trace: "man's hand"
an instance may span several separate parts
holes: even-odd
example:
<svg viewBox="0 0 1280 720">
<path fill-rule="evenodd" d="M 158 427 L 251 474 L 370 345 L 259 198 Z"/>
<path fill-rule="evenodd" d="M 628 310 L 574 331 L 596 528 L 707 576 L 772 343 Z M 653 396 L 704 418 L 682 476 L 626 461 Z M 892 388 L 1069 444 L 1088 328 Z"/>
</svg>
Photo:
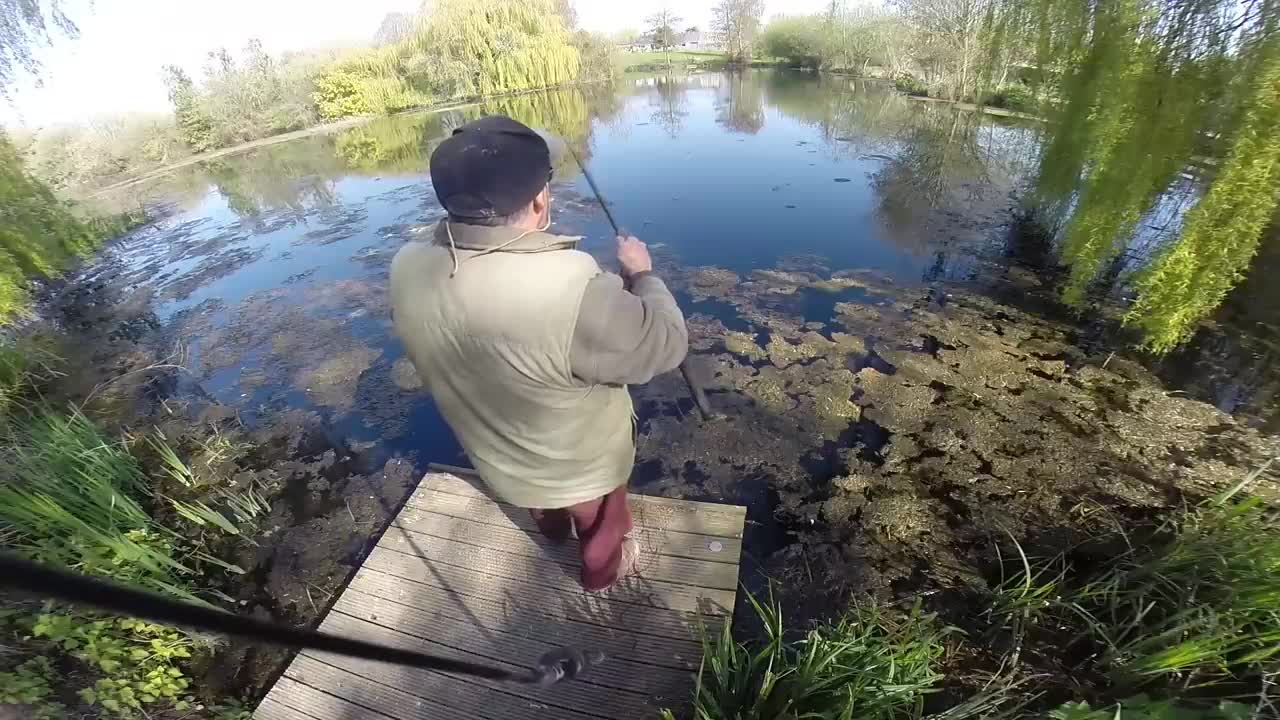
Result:
<svg viewBox="0 0 1280 720">
<path fill-rule="evenodd" d="M 652 262 L 646 244 L 633 236 L 617 236 L 617 253 L 624 277 L 632 277 L 640 273 L 652 271 Z"/>
</svg>

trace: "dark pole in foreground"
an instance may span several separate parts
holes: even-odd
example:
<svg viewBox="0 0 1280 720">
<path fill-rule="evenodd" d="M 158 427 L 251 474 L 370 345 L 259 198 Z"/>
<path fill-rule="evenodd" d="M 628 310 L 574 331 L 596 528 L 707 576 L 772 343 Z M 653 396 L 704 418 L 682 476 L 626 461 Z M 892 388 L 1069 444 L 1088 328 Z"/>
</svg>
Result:
<svg viewBox="0 0 1280 720">
<path fill-rule="evenodd" d="M 570 144 L 566 141 L 564 145 L 577 164 L 616 235 L 622 236 L 623 232 L 611 211 L 594 178 Z M 711 408 L 704 390 L 696 381 L 690 371 L 687 358 L 679 367 L 681 373 L 689 388 L 690 392 L 702 418 L 708 420 L 717 417 Z"/>
<path fill-rule="evenodd" d="M 431 655 L 326 633 L 267 622 L 213 608 L 180 601 L 106 580 L 36 564 L 6 552 L 0 554 L 0 587 L 37 594 L 45 597 L 164 624 L 192 628 L 247 640 L 300 649 L 310 649 L 370 660 L 498 681 L 550 685 L 566 678 L 574 678 L 606 660 L 600 652 L 561 648 L 544 655 L 536 667 L 524 671 Z"/>
</svg>

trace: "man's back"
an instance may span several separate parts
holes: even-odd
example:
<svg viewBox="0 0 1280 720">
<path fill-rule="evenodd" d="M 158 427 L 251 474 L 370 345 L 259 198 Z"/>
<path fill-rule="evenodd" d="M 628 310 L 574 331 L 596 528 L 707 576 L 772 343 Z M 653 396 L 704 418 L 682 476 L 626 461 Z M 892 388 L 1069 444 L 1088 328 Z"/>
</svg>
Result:
<svg viewBox="0 0 1280 720">
<path fill-rule="evenodd" d="M 625 386 L 591 384 L 575 376 L 570 358 L 581 307 L 589 283 L 602 272 L 590 255 L 563 247 L 563 239 L 543 233 L 526 234 L 497 253 L 474 249 L 474 244 L 453 250 L 439 243 L 413 243 L 401 250 L 391 268 L 391 293 L 396 329 L 426 386 L 478 471 L 498 494 L 514 504 L 526 507 L 562 507 L 606 494 L 627 477 L 634 458 L 632 404 Z M 517 234 L 508 228 L 464 228 L 470 238 L 492 238 L 496 248 Z"/>
</svg>

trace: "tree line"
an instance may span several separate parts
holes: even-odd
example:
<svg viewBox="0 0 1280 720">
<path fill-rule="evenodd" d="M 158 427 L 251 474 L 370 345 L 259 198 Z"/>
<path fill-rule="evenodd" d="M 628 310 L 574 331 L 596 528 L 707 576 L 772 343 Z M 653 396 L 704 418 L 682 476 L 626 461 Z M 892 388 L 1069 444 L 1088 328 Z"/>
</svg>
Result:
<svg viewBox="0 0 1280 720">
<path fill-rule="evenodd" d="M 576 28 L 576 14 L 569 0 L 441 0 L 414 14 L 392 13 L 381 24 L 370 47 L 271 54 L 255 39 L 236 54 L 224 48 L 209 53 L 201 73 L 195 75 L 174 64 L 161 68 L 172 107 L 171 115 L 136 115 L 54 127 L 14 137 L 33 172 L 57 190 L 89 189 L 111 180 L 194 154 L 231 146 L 354 115 L 381 114 L 464 99 L 608 79 L 614 72 L 613 44 L 602 37 Z"/>
</svg>

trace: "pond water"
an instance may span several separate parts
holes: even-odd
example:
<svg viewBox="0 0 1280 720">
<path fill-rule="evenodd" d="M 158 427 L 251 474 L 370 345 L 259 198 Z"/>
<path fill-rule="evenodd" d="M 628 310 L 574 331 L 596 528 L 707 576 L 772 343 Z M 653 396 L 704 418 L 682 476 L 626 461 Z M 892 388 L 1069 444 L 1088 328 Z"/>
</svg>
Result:
<svg viewBox="0 0 1280 720">
<path fill-rule="evenodd" d="M 626 78 L 616 90 L 589 88 L 528 95 L 440 112 L 406 114 L 219 158 L 124 191 L 131 201 L 168 203 L 163 220 L 112 245 L 86 277 L 144 295 L 162 343 L 178 347 L 201 396 L 233 411 L 251 429 L 291 410 L 315 413 L 333 445 L 364 456 L 372 468 L 395 456 L 421 472 L 427 462 L 467 463 L 409 367 L 389 322 L 386 292 L 389 261 L 403 243 L 425 236 L 441 215 L 426 170 L 428 154 L 450 129 L 485 113 L 503 113 L 569 139 L 588 162 L 621 224 L 655 248 L 655 259 L 689 316 L 694 355 L 726 420 L 700 423 L 677 374 L 634 389 L 643 425 L 634 488 L 644 492 L 748 504 L 747 567 L 821 588 L 811 602 L 857 587 L 913 588 L 925 582 L 982 583 L 984 537 L 1073 525 L 1065 516 L 1085 502 L 1142 509 L 1168 503 L 1173 488 L 1202 493 L 1267 453 L 1269 439 L 1245 425 L 1266 426 L 1278 383 L 1254 345 L 1202 339 L 1209 347 L 1155 369 L 1213 406 L 1174 394 L 1103 325 L 1082 325 L 1056 309 L 1047 240 L 1017 227 L 1015 194 L 1032 180 L 1038 151 L 1038 126 L 903 97 L 885 86 L 805 73 L 759 72 Z M 584 237 L 582 246 L 611 268 L 612 232 L 580 174 L 561 161 L 553 185 L 555 231 Z M 343 506 L 314 497 L 344 491 L 292 484 L 284 498 L 296 524 Z M 1196 365 L 1233 368 L 1219 383 Z"/>
</svg>

